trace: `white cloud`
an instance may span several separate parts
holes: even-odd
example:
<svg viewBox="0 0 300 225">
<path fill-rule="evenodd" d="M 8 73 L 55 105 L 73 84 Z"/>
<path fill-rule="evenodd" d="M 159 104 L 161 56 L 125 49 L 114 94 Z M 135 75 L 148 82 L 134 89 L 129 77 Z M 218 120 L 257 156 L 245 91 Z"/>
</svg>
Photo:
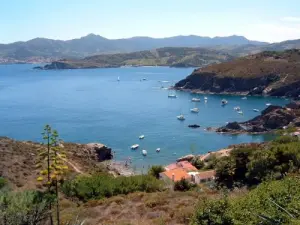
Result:
<svg viewBox="0 0 300 225">
<path fill-rule="evenodd" d="M 298 23 L 299 22 L 300 24 L 300 17 L 284 17 L 280 19 L 281 21 L 288 22 L 294 22 Z"/>
</svg>

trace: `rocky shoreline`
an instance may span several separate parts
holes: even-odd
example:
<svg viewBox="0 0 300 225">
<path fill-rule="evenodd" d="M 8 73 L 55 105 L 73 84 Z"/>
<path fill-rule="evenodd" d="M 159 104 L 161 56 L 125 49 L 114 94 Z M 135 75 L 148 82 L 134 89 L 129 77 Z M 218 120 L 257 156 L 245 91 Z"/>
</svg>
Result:
<svg viewBox="0 0 300 225">
<path fill-rule="evenodd" d="M 243 122 L 231 122 L 224 126 L 217 128 L 215 132 L 222 133 L 229 133 L 233 134 L 246 133 L 250 133 L 254 134 L 272 132 L 281 129 L 286 129 L 289 127 L 300 127 L 300 101 L 295 101 L 288 104 L 284 107 L 271 105 L 261 112 L 261 115 L 257 116 L 250 120 Z"/>
</svg>

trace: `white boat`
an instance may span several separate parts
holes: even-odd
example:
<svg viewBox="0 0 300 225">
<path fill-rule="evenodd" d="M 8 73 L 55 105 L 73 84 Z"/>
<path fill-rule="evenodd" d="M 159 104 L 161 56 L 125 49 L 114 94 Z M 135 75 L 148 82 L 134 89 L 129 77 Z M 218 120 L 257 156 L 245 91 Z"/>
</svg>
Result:
<svg viewBox="0 0 300 225">
<path fill-rule="evenodd" d="M 139 148 L 139 145 L 137 144 L 135 144 L 131 146 L 131 149 L 135 150 L 135 149 Z"/>
<path fill-rule="evenodd" d="M 177 119 L 182 121 L 186 119 L 185 118 L 183 114 L 182 114 L 178 116 L 177 115 Z"/>
<path fill-rule="evenodd" d="M 206 97 L 204 97 L 204 100 L 208 100 L 208 98 Z"/>
<path fill-rule="evenodd" d="M 238 111 L 238 114 L 243 114 L 243 112 L 242 111 Z"/>
<path fill-rule="evenodd" d="M 170 94 L 169 93 L 168 98 L 176 98 L 178 97 L 174 94 Z"/>
<path fill-rule="evenodd" d="M 240 111 L 241 110 L 239 106 L 235 107 L 234 108 L 235 111 Z"/>
<path fill-rule="evenodd" d="M 195 102 L 200 102 L 202 100 L 199 98 L 192 98 L 192 100 L 190 101 Z"/>
<path fill-rule="evenodd" d="M 254 112 L 259 112 L 259 109 L 253 109 Z"/>
<path fill-rule="evenodd" d="M 204 102 L 207 103 L 207 100 L 205 98 Z"/>
<path fill-rule="evenodd" d="M 144 135 L 140 135 L 139 138 L 140 139 L 144 139 L 145 136 Z"/>
<path fill-rule="evenodd" d="M 197 108 L 193 108 L 189 110 L 194 113 L 199 113 L 199 109 Z"/>
<path fill-rule="evenodd" d="M 142 153 L 145 157 L 147 155 L 147 151 L 146 150 L 142 150 Z"/>
<path fill-rule="evenodd" d="M 156 152 L 160 152 L 160 150 L 162 149 L 158 148 L 157 147 Z"/>
<path fill-rule="evenodd" d="M 247 97 L 243 97 L 240 99 L 244 100 L 247 100 Z"/>
<path fill-rule="evenodd" d="M 226 99 L 222 99 L 221 104 L 224 105 L 228 104 L 228 101 Z"/>
<path fill-rule="evenodd" d="M 118 75 L 117 81 L 120 81 L 120 77 Z"/>
<path fill-rule="evenodd" d="M 270 106 L 272 104 L 270 103 L 266 103 L 266 106 Z"/>
</svg>

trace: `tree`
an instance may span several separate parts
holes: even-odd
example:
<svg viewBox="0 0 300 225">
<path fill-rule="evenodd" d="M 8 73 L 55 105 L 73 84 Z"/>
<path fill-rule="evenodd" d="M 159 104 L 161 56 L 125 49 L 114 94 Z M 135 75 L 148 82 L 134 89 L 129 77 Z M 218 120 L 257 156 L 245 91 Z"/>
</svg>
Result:
<svg viewBox="0 0 300 225">
<path fill-rule="evenodd" d="M 194 157 L 191 162 L 191 164 L 197 168 L 198 169 L 202 169 L 205 165 L 203 161 L 204 160 L 202 160 L 198 157 Z"/>
<path fill-rule="evenodd" d="M 153 166 L 149 169 L 148 174 L 153 176 L 157 178 L 158 180 L 159 178 L 159 174 L 165 171 L 164 167 L 159 165 L 155 165 Z"/>
<path fill-rule="evenodd" d="M 48 188 L 48 194 L 54 194 L 56 198 L 56 214 L 57 224 L 59 225 L 60 223 L 59 197 L 59 184 L 63 181 L 65 173 L 68 169 L 66 162 L 66 155 L 63 150 L 60 146 L 59 140 L 59 136 L 57 131 L 52 129 L 49 125 L 46 125 L 43 134 L 43 138 L 45 142 L 42 147 L 40 151 L 39 158 L 39 165 L 42 169 L 40 172 L 41 176 L 36 179 L 40 182 L 43 182 L 44 180 L 43 176 L 47 176 L 47 180 L 46 184 Z M 49 206 L 50 212 L 52 209 L 52 205 L 50 201 Z M 52 214 L 50 217 L 50 223 L 53 224 Z M 47 168 L 44 171 L 43 168 Z M 46 148 L 44 147 L 46 144 Z M 45 164 L 44 162 L 48 162 Z"/>
<path fill-rule="evenodd" d="M 222 160 L 218 161 L 217 165 L 216 166 L 216 180 L 218 184 L 224 185 L 229 188 L 232 188 L 234 183 L 235 166 L 235 161 L 232 157 L 228 156 L 230 157 L 223 157 Z"/>
</svg>

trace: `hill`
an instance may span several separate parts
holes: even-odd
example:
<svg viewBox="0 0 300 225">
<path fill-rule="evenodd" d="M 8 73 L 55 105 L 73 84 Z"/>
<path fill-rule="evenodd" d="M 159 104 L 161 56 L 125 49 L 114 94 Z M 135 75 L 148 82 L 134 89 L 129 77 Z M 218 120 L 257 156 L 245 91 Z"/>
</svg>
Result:
<svg viewBox="0 0 300 225">
<path fill-rule="evenodd" d="M 174 87 L 181 90 L 185 89 L 203 92 L 235 94 L 256 95 L 283 96 L 298 97 L 300 93 L 300 50 L 293 49 L 280 52 L 268 51 L 236 59 L 230 62 L 221 63 L 207 66 L 194 71 L 191 75 L 177 83 Z"/>
<path fill-rule="evenodd" d="M 225 53 L 221 53 L 214 50 L 210 50 L 202 48 L 192 48 L 170 47 L 146 51 L 144 51 L 129 53 L 110 54 L 93 56 L 87 57 L 83 59 L 67 59 L 63 60 L 55 61 L 43 67 L 43 69 L 62 69 L 95 68 L 111 67 L 132 66 L 161 66 L 184 67 L 198 67 L 210 64 L 215 63 L 225 62 L 233 59 L 233 57 Z"/>
<path fill-rule="evenodd" d="M 80 58 L 93 55 L 113 53 L 117 53 L 138 51 L 147 50 L 164 47 L 206 47 L 220 45 L 239 45 L 252 44 L 256 45 L 267 44 L 263 42 L 251 41 L 242 36 L 214 37 L 215 38 L 197 36 L 193 35 L 187 36 L 177 36 L 165 38 L 137 37 L 122 39 L 108 39 L 98 35 L 92 34 L 87 35 L 87 36 L 75 39 L 65 41 L 42 38 L 37 38 L 24 42 L 17 42 L 9 44 L 0 44 L 0 59 L 28 60 L 34 57 L 52 58 L 56 59 L 61 58 Z"/>
</svg>

